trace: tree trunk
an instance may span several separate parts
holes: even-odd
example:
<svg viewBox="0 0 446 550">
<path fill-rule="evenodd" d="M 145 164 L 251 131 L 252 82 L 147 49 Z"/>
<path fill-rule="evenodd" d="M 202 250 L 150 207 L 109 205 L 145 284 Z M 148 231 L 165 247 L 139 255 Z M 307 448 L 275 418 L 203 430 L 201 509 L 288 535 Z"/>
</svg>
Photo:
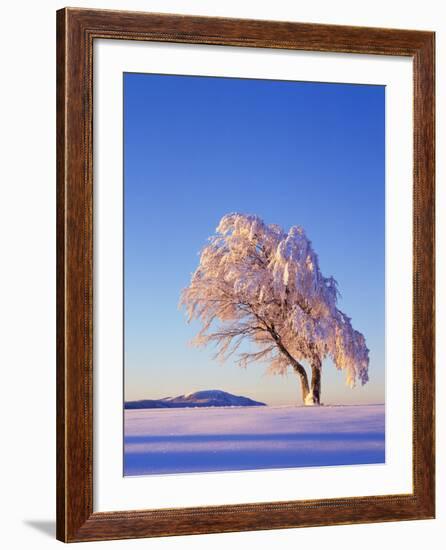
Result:
<svg viewBox="0 0 446 550">
<path fill-rule="evenodd" d="M 311 365 L 312 374 L 311 383 L 311 391 L 307 397 L 308 403 L 305 404 L 320 405 L 321 383 L 321 359 L 317 356 L 313 358 Z"/>
<path fill-rule="evenodd" d="M 292 363 L 293 368 L 300 378 L 302 394 L 302 399 L 304 404 L 307 404 L 306 401 L 310 392 L 308 379 L 307 374 L 304 368 L 296 361 Z"/>
<path fill-rule="evenodd" d="M 300 379 L 301 384 L 303 404 L 307 404 L 307 399 L 310 392 L 309 385 L 308 377 L 304 367 L 292 356 L 283 344 L 279 336 L 276 332 L 273 326 L 267 328 L 282 354 L 286 357 L 290 364 L 298 375 Z"/>
</svg>

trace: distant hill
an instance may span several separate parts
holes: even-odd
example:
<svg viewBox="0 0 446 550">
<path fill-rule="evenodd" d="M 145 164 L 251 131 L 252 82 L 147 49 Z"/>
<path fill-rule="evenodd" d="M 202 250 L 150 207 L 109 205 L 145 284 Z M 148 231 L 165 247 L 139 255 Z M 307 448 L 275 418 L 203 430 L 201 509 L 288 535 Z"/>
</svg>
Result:
<svg viewBox="0 0 446 550">
<path fill-rule="evenodd" d="M 173 397 L 168 397 L 157 400 L 148 400 L 131 401 L 125 402 L 125 409 L 169 408 L 213 407 L 266 406 L 265 403 L 255 401 L 249 398 L 242 396 L 238 396 L 219 390 L 206 390 Z"/>
</svg>

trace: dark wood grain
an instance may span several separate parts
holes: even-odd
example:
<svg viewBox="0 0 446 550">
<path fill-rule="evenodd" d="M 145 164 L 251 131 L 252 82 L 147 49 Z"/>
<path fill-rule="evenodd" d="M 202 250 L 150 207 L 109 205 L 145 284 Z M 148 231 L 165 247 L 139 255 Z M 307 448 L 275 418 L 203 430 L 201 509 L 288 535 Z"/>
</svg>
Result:
<svg viewBox="0 0 446 550">
<path fill-rule="evenodd" d="M 434 449 L 434 87 L 434 34 L 430 32 L 186 16 L 74 9 L 67 8 L 57 12 L 57 415 L 57 537 L 63 541 L 80 541 L 234 531 L 430 518 L 434 517 L 435 500 Z M 93 41 L 98 38 L 194 43 L 317 51 L 410 56 L 414 61 L 414 218 L 413 222 L 414 248 L 413 392 L 414 400 L 413 427 L 413 493 L 406 495 L 250 504 L 164 510 L 126 511 L 109 513 L 93 512 L 93 398 L 92 394 L 93 350 L 93 206 L 92 93 Z"/>
</svg>

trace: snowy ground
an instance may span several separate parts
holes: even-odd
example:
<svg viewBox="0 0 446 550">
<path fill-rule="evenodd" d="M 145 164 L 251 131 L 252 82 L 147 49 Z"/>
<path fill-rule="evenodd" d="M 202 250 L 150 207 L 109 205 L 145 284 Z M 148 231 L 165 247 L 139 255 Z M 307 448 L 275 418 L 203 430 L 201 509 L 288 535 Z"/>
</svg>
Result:
<svg viewBox="0 0 446 550">
<path fill-rule="evenodd" d="M 385 462 L 384 405 L 361 406 L 283 407 L 235 407 L 211 408 L 125 410 L 125 475 L 136 475 L 235 470 L 241 470 L 376 463 Z"/>
</svg>

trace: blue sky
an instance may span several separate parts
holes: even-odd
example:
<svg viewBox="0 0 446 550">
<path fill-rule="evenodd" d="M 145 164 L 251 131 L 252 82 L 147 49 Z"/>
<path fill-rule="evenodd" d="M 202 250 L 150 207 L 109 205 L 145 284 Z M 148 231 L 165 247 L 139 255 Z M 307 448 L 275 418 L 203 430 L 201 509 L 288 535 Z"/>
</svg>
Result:
<svg viewBox="0 0 446 550">
<path fill-rule="evenodd" d="M 385 115 L 385 87 L 376 86 L 159 75 L 125 73 L 124 78 L 124 175 L 125 363 L 125 399 L 156 398 L 206 389 L 221 389 L 276 405 L 300 403 L 300 385 L 292 372 L 286 377 L 266 375 L 264 363 L 240 369 L 231 360 L 222 365 L 212 359 L 212 350 L 192 348 L 189 343 L 197 331 L 197 325 L 188 325 L 178 306 L 179 296 L 198 264 L 198 253 L 225 214 L 231 212 L 256 214 L 269 223 L 276 223 L 287 229 L 293 225 L 302 225 L 318 254 L 323 275 L 336 277 L 342 296 L 338 306 L 351 317 L 354 327 L 365 335 L 370 352 L 370 383 L 352 390 L 345 386 L 344 374 L 326 362 L 322 382 L 322 401 L 326 403 L 384 403 Z"/>
</svg>

